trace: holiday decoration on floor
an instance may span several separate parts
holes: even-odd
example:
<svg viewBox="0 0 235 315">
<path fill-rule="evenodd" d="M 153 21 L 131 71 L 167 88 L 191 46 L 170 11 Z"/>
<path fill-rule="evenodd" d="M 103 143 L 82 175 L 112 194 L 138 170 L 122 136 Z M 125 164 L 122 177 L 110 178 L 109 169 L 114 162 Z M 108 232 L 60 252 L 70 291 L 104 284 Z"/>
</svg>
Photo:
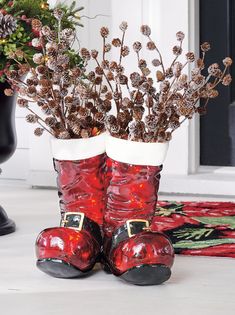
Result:
<svg viewBox="0 0 235 315">
<path fill-rule="evenodd" d="M 37 123 L 41 126 L 36 128 L 34 132 L 36 136 L 40 136 L 45 130 L 54 136 L 52 147 L 55 169 L 58 174 L 58 185 L 61 209 L 61 227 L 47 229 L 40 234 L 37 240 L 36 247 L 38 261 L 37 266 L 43 271 L 53 276 L 67 278 L 83 276 L 89 272 L 100 257 L 102 244 L 101 229 L 103 219 L 104 197 L 104 186 L 103 182 L 105 161 L 104 122 L 104 113 L 99 111 L 98 104 L 93 102 L 96 97 L 96 85 L 92 87 L 86 85 L 85 72 L 87 53 L 83 48 L 80 55 L 73 53 L 71 47 L 76 35 L 72 28 L 61 28 L 61 23 L 63 16 L 63 10 L 55 9 L 54 14 L 58 22 L 58 30 L 55 38 L 53 32 L 48 26 L 40 26 L 39 41 L 43 51 L 34 55 L 33 60 L 37 64 L 36 68 L 28 68 L 28 78 L 23 82 L 18 71 L 12 69 L 9 73 L 9 79 L 12 83 L 13 88 L 17 87 L 19 95 L 17 104 L 31 112 L 25 117 L 29 123 Z M 41 111 L 40 117 L 31 107 L 32 103 L 37 105 Z M 97 80 L 97 85 L 101 86 L 101 82 Z M 100 93 L 106 93 L 105 88 Z"/>
<path fill-rule="evenodd" d="M 187 119 L 191 119 L 194 113 L 206 113 L 206 107 L 210 99 L 219 95 L 215 87 L 220 83 L 226 86 L 231 82 L 231 77 L 227 70 L 233 61 L 228 57 L 223 60 L 224 68 L 222 72 L 218 64 L 214 64 L 209 67 L 207 76 L 203 76 L 205 54 L 210 48 L 209 42 L 201 45 L 202 57 L 196 61 L 198 66 L 191 71 L 191 77 L 183 73 L 183 69 L 195 60 L 195 54 L 188 51 L 184 65 L 177 60 L 182 53 L 182 43 L 185 35 L 180 31 L 176 35 L 179 45 L 173 47 L 173 53 L 175 57 L 169 68 L 164 67 L 161 53 L 151 38 L 151 30 L 149 26 L 143 25 L 140 32 L 148 38 L 147 48 L 156 53 L 159 59 L 152 59 L 152 65 L 161 69 L 156 71 L 156 83 L 154 81 L 146 60 L 140 59 L 141 42 L 134 42 L 133 48 L 137 56 L 138 71 L 127 76 L 121 60 L 129 55 L 130 49 L 124 43 L 128 23 L 124 22 L 119 26 L 122 34 L 121 38 L 113 38 L 112 45 L 120 51 L 118 61 L 106 59 L 107 38 L 109 33 L 108 29 L 103 27 L 100 32 L 103 39 L 103 59 L 100 64 L 95 53 L 95 59 L 98 65 L 102 65 L 103 74 L 111 90 L 113 102 L 116 108 L 116 115 L 108 115 L 106 121 L 106 127 L 110 134 L 106 141 L 107 164 L 106 183 L 106 207 L 104 219 L 104 256 L 105 266 L 115 275 L 131 283 L 141 285 L 159 284 L 170 278 L 170 269 L 173 263 L 174 252 L 168 238 L 151 227 L 155 209 L 160 176 L 159 175 L 173 132 Z M 200 107 L 197 101 L 201 98 L 206 100 Z"/>
<path fill-rule="evenodd" d="M 176 253 L 186 255 L 212 256 L 229 257 L 235 258 L 235 204 L 231 202 L 168 202 L 160 201 L 156 208 L 155 215 L 152 221 L 152 229 L 166 234 L 171 239 Z"/>
<path fill-rule="evenodd" d="M 102 237 L 102 230 L 104 202 L 104 187 L 105 147 L 104 134 L 86 139 L 80 139 L 60 140 L 56 139 L 52 141 L 52 147 L 55 169 L 58 175 L 57 180 L 59 192 L 61 213 L 61 227 L 49 228 L 41 232 L 37 239 L 36 245 L 37 261 L 37 265 L 39 269 L 48 274 L 56 277 L 69 278 L 80 277 L 88 274 L 93 268 L 95 264 L 101 257 Z"/>
<path fill-rule="evenodd" d="M 120 277 L 128 282 L 138 285 L 148 285 L 159 284 L 169 279 L 171 274 L 171 268 L 173 264 L 174 255 L 174 251 L 170 241 L 165 235 L 157 232 L 153 232 L 150 225 L 153 217 L 158 197 L 158 191 L 160 176 L 161 166 L 167 153 L 168 143 L 147 143 L 133 142 L 108 136 L 106 142 L 107 163 L 106 178 L 106 206 L 104 218 L 104 256 L 105 266 L 115 275 Z"/>
<path fill-rule="evenodd" d="M 39 236 L 36 243 L 37 265 L 43 271 L 53 276 L 65 278 L 78 277 L 88 274 L 99 260 L 105 270 L 130 283 L 138 285 L 146 285 L 161 284 L 170 278 L 174 257 L 174 250 L 169 238 L 158 229 L 154 216 L 157 202 L 160 173 L 173 132 L 180 127 L 186 119 L 191 119 L 195 113 L 205 114 L 209 100 L 218 96 L 217 86 L 221 83 L 226 86 L 230 84 L 231 78 L 228 70 L 232 63 L 231 58 L 227 57 L 223 60 L 223 70 L 216 62 L 206 70 L 204 64 L 205 55 L 210 49 L 210 43 L 201 44 L 202 57 L 197 59 L 193 52 L 187 52 L 184 61 L 180 61 L 184 36 L 182 32 L 175 34 L 178 44 L 173 47 L 173 62 L 167 66 L 163 63 L 163 58 L 156 44 L 151 37 L 151 28 L 146 25 L 141 25 L 141 33 L 147 37 L 147 48 L 153 55 L 151 67 L 146 60 L 141 58 L 142 42 L 133 42 L 133 50 L 136 55 L 137 71 L 127 74 L 122 62 L 130 54 L 130 48 L 125 45 L 125 37 L 128 27 L 126 21 L 120 24 L 121 37 L 108 40 L 109 30 L 103 26 L 100 31 L 103 43 L 103 49 L 101 53 L 96 50 L 89 51 L 84 47 L 76 54 L 71 48 L 76 35 L 73 28 L 62 28 L 63 10 L 57 9 L 53 13 L 58 22 L 56 37 L 51 27 L 38 24 L 39 35 L 37 42 L 43 50 L 33 55 L 33 61 L 37 65 L 35 69 L 24 63 L 19 65 L 19 70 L 11 70 L 6 73 L 13 89 L 19 92 L 18 105 L 30 111 L 26 118 L 28 122 L 38 124 L 34 132 L 39 137 L 46 131 L 53 135 L 52 146 L 55 168 L 58 174 L 58 183 L 61 211 L 61 227 L 46 229 Z M 119 51 L 117 60 L 110 59 L 111 48 Z M 183 72 L 195 61 L 196 65 L 188 75 Z M 23 82 L 21 75 L 29 72 L 27 79 Z M 32 102 L 41 110 L 39 114 Z"/>
</svg>

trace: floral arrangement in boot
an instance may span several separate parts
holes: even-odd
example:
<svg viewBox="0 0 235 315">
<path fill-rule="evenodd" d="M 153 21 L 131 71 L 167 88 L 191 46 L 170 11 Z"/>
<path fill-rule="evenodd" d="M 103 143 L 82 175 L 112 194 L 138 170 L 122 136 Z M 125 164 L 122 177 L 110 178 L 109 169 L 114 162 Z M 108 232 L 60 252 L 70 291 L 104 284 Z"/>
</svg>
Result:
<svg viewBox="0 0 235 315">
<path fill-rule="evenodd" d="M 34 44 L 38 42 L 34 37 L 39 35 L 39 29 L 41 24 L 48 25 L 51 29 L 56 30 L 57 28 L 57 21 L 53 14 L 53 10 L 49 8 L 47 1 L 37 0 L 33 1 L 27 0 L 16 0 L 12 1 L 6 0 L 0 0 L 0 82 L 4 82 L 6 78 L 6 72 L 10 69 L 15 69 L 18 63 L 21 63 L 27 61 L 30 65 L 34 66 L 33 55 L 37 52 L 41 50 L 41 46 Z M 63 11 L 63 17 L 61 21 L 62 27 L 75 29 L 76 25 L 81 25 L 79 19 L 78 12 L 84 8 L 82 7 L 76 8 L 76 2 L 74 1 L 70 6 L 64 5 L 59 5 L 56 7 Z"/>
<path fill-rule="evenodd" d="M 202 56 L 196 60 L 194 52 L 187 52 L 181 62 L 179 59 L 183 52 L 182 46 L 185 35 L 182 31 L 177 32 L 176 37 L 178 43 L 172 48 L 173 60 L 170 65 L 166 66 L 158 46 L 151 37 L 151 28 L 147 25 L 142 25 L 140 31 L 147 39 L 146 49 L 153 53 L 151 64 L 157 69 L 151 72 L 147 60 L 141 58 L 141 52 L 144 48 L 141 43 L 137 41 L 133 43 L 132 48 L 136 54 L 137 66 L 136 71 L 130 74 L 126 73 L 124 66 L 122 64 L 123 59 L 129 55 L 131 48 L 125 45 L 125 37 L 128 26 L 125 21 L 120 25 L 121 37 L 112 39 L 111 43 L 106 42 L 109 34 L 108 28 L 102 27 L 100 33 L 103 40 L 103 47 L 102 60 L 99 64 L 97 58 L 98 52 L 93 52 L 92 56 L 96 61 L 98 66 L 97 71 L 99 71 L 107 81 L 110 92 L 110 97 L 115 105 L 116 109 L 116 115 L 109 115 L 106 120 L 106 126 L 112 136 L 135 141 L 148 142 L 164 142 L 170 140 L 174 131 L 187 119 L 191 119 L 195 113 L 201 114 L 205 114 L 208 102 L 219 95 L 217 87 L 220 83 L 227 87 L 232 80 L 228 70 L 232 63 L 231 58 L 227 57 L 223 60 L 224 69 L 220 69 L 218 62 L 211 65 L 205 70 L 205 56 L 210 49 L 210 45 L 207 41 L 201 45 L 201 50 Z M 106 54 L 111 48 L 120 50 L 119 58 L 117 61 L 109 59 Z M 184 72 L 189 64 L 192 65 L 195 61 L 195 67 L 191 69 L 190 74 Z"/>
<path fill-rule="evenodd" d="M 103 85 L 103 81 L 98 68 L 93 72 L 86 74 L 86 67 L 91 56 L 87 49 L 82 48 L 79 53 L 75 52 L 72 48 L 76 35 L 72 28 L 61 28 L 61 23 L 64 12 L 60 9 L 54 9 L 54 15 L 58 22 L 58 29 L 56 33 L 48 26 L 43 26 L 42 23 L 38 23 L 39 37 L 32 44 L 42 46 L 42 51 L 34 54 L 33 60 L 37 67 L 30 67 L 28 62 L 18 64 L 18 69 L 8 71 L 7 75 L 12 88 L 5 91 L 6 94 L 11 95 L 15 89 L 18 93 L 18 105 L 26 109 L 30 112 L 26 117 L 27 122 L 34 123 L 39 125 L 34 132 L 36 136 L 41 136 L 45 130 L 56 138 L 62 139 L 79 138 L 88 138 L 99 134 L 103 132 L 105 128 L 104 122 L 106 113 L 111 109 L 110 93 L 107 93 L 107 86 Z M 29 73 L 26 81 L 22 81 L 22 75 Z M 40 115 L 35 108 L 35 104 L 40 110 Z"/>
<path fill-rule="evenodd" d="M 209 42 L 201 45 L 202 56 L 197 60 L 193 52 L 187 52 L 183 61 L 180 61 L 184 36 L 181 31 L 176 34 L 178 44 L 173 47 L 173 60 L 169 66 L 165 65 L 159 49 L 151 36 L 151 28 L 146 25 L 141 25 L 141 33 L 147 37 L 147 49 L 153 54 L 151 68 L 146 59 L 141 58 L 143 48 L 141 42 L 134 42 L 132 48 L 136 54 L 137 66 L 136 71 L 129 74 L 125 69 L 123 59 L 128 57 L 131 49 L 125 45 L 125 37 L 128 26 L 126 22 L 120 24 L 121 38 L 115 38 L 108 43 L 109 30 L 105 27 L 101 28 L 101 35 L 103 39 L 103 49 L 102 60 L 98 62 L 97 53 L 93 57 L 107 82 L 110 91 L 110 98 L 116 110 L 115 114 L 107 115 L 106 126 L 110 134 L 106 140 L 106 206 L 104 216 L 104 228 L 103 263 L 109 271 L 127 282 L 138 285 L 153 285 L 160 284 L 168 280 L 171 275 L 171 270 L 174 260 L 174 251 L 170 240 L 158 230 L 153 230 L 152 225 L 157 201 L 161 170 L 173 132 L 187 119 L 191 119 L 195 113 L 204 114 L 209 100 L 218 96 L 217 86 L 221 83 L 226 86 L 230 84 L 231 78 L 228 69 L 232 63 L 232 59 L 228 57 L 223 60 L 224 67 L 222 71 L 217 63 L 212 64 L 207 70 L 204 65 L 205 55 L 210 49 Z M 118 60 L 110 60 L 105 52 L 111 48 L 119 50 Z M 189 74 L 184 73 L 188 64 L 192 64 L 196 64 Z M 199 99 L 203 99 L 199 106 Z M 157 69 L 151 72 L 152 67 Z"/>
</svg>

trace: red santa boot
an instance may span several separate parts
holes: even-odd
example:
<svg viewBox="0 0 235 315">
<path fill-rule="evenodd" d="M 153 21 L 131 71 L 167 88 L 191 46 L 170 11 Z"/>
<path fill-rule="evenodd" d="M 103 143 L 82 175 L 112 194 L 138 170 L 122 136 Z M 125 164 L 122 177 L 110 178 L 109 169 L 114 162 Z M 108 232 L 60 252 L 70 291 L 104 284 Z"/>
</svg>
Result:
<svg viewBox="0 0 235 315">
<path fill-rule="evenodd" d="M 101 230 L 103 219 L 104 195 L 104 186 L 103 182 L 105 162 L 105 135 L 101 135 L 86 139 L 78 139 L 64 140 L 52 139 L 52 149 L 55 169 L 58 174 L 57 181 L 60 201 L 61 215 L 62 218 L 60 227 L 48 228 L 41 232 L 38 237 L 36 243 L 37 267 L 42 271 L 54 277 L 67 278 L 81 277 L 91 271 L 100 256 L 102 241 Z"/>
<path fill-rule="evenodd" d="M 104 219 L 104 263 L 107 270 L 108 267 L 113 274 L 133 284 L 140 285 L 148 285 L 159 284 L 169 279 L 171 274 L 171 268 L 174 258 L 174 251 L 170 241 L 165 235 L 151 231 L 151 223 L 154 213 L 158 196 L 158 191 L 161 169 L 168 147 L 168 143 L 141 143 L 119 139 L 108 136 L 106 144 L 107 163 L 106 186 L 106 207 Z"/>
</svg>

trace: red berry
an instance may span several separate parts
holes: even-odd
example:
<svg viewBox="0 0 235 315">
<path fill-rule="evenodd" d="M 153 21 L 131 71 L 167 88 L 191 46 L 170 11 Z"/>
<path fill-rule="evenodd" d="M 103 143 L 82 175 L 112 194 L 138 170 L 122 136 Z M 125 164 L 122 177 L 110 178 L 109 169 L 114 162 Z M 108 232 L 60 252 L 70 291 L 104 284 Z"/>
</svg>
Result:
<svg viewBox="0 0 235 315">
<path fill-rule="evenodd" d="M 0 9 L 0 12 L 3 14 L 7 14 L 7 11 L 4 9 Z"/>
</svg>

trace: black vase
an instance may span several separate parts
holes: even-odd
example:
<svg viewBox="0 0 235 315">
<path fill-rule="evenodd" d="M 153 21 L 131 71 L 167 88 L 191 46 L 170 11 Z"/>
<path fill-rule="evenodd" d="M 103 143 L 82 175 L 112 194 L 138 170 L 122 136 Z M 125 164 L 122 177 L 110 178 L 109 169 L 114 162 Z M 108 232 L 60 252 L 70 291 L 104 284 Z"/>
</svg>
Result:
<svg viewBox="0 0 235 315">
<path fill-rule="evenodd" d="M 16 147 L 16 143 L 15 120 L 15 96 L 7 97 L 4 93 L 4 89 L 9 88 L 9 85 L 6 83 L 0 83 L 0 164 L 8 160 L 12 156 L 15 151 Z M 0 205 L 0 235 L 3 235 L 11 233 L 15 231 L 15 223 L 9 219 L 4 209 Z"/>
</svg>

